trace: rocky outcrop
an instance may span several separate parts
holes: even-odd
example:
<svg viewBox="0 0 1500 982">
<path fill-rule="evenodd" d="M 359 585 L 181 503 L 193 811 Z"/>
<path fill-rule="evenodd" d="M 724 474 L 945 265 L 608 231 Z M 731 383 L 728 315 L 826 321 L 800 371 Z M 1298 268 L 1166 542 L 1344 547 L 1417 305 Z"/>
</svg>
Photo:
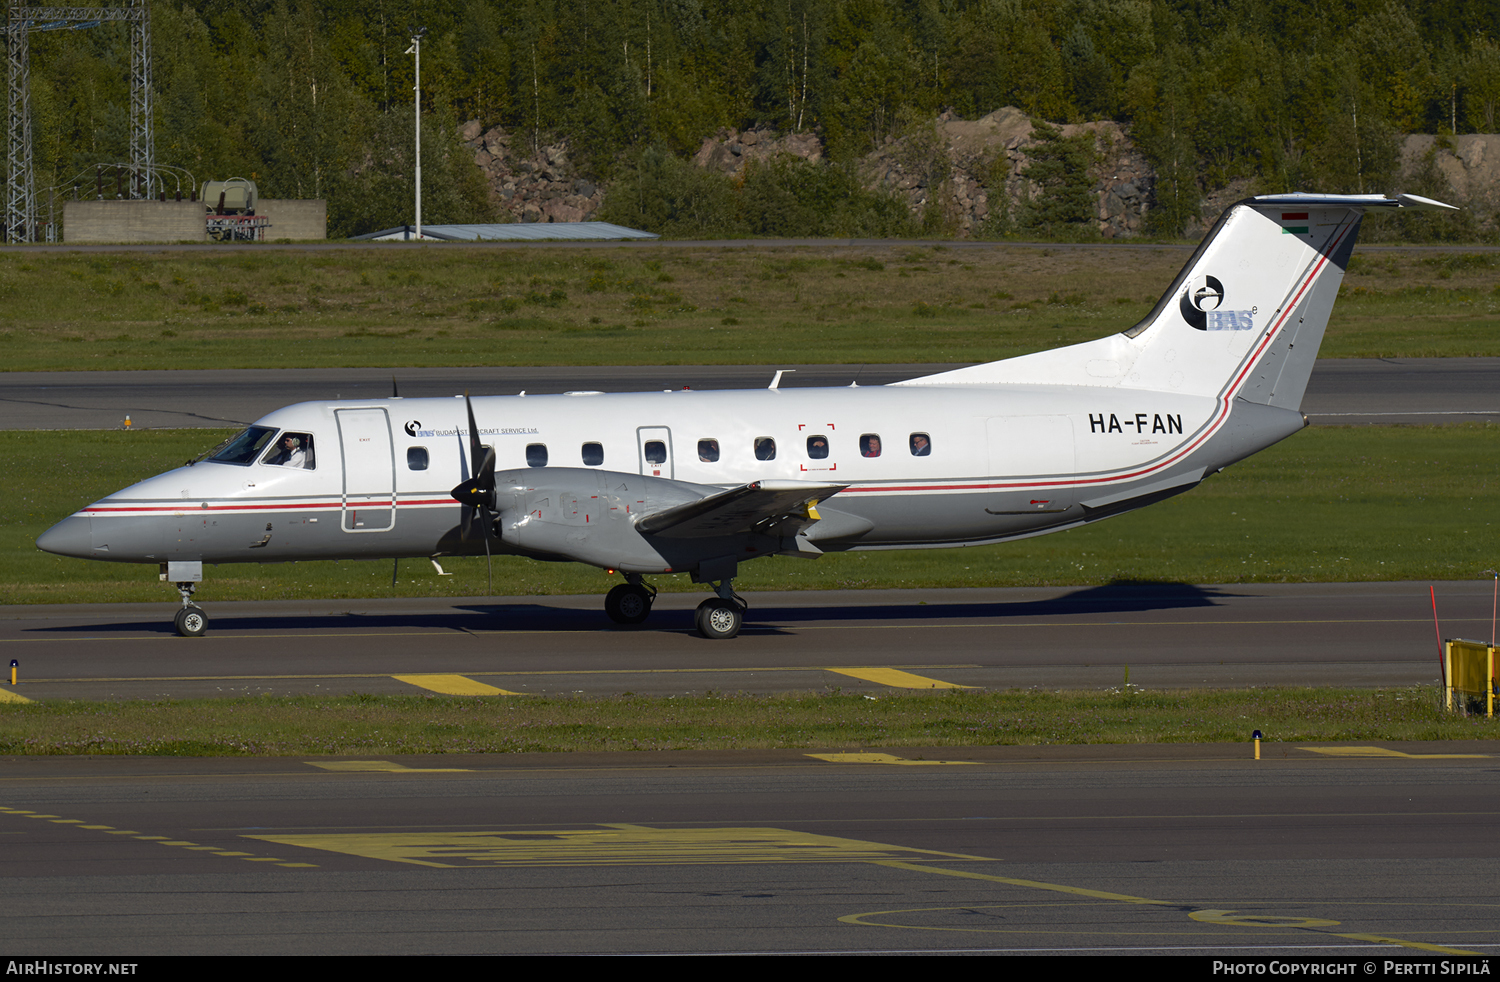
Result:
<svg viewBox="0 0 1500 982">
<path fill-rule="evenodd" d="M 743 131 L 722 130 L 714 137 L 706 139 L 693 160 L 698 166 L 725 174 L 739 174 L 748 160 L 769 161 L 780 154 L 814 163 L 823 159 L 823 147 L 820 139 L 812 133 L 778 135 L 775 131 L 762 128 Z"/>
<path fill-rule="evenodd" d="M 1401 164 L 1404 175 L 1413 175 L 1422 170 L 1430 155 L 1433 164 L 1452 190 L 1452 203 L 1474 210 L 1481 223 L 1493 226 L 1500 211 L 1500 134 L 1477 134 L 1438 137 L 1426 134 L 1414 134 L 1406 137 L 1402 147 Z"/>
<path fill-rule="evenodd" d="M 465 146 L 473 151 L 475 162 L 483 174 L 493 202 L 501 212 L 517 222 L 572 222 L 593 220 L 603 200 L 604 189 L 577 175 L 569 160 L 565 142 L 543 147 L 532 153 L 522 140 L 514 140 L 498 126 L 482 133 L 479 121 L 470 121 L 461 128 L 460 134 Z"/>
<path fill-rule="evenodd" d="M 866 156 L 862 163 L 869 187 L 886 189 L 902 196 L 915 216 L 934 206 L 944 211 L 945 224 L 961 236 L 974 235 L 1004 207 L 1015 216 L 1024 198 L 1038 190 L 1024 176 L 1032 161 L 1028 151 L 1039 143 L 1032 119 L 1016 107 L 1005 107 L 971 122 L 943 113 L 930 128 L 887 140 L 880 150 Z M 1138 233 L 1150 206 L 1152 171 L 1121 126 L 1109 120 L 1058 126 L 1063 138 L 1085 133 L 1093 135 L 1098 160 L 1093 173 L 1094 220 L 1101 235 L 1109 239 Z"/>
</svg>

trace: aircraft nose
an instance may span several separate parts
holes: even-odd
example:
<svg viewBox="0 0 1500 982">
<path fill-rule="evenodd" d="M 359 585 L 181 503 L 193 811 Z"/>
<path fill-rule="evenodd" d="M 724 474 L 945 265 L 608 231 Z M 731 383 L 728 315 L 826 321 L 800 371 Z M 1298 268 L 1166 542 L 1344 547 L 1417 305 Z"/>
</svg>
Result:
<svg viewBox="0 0 1500 982">
<path fill-rule="evenodd" d="M 36 542 L 39 549 L 56 554 L 84 558 L 92 558 L 92 543 L 91 518 L 72 514 L 40 535 Z"/>
</svg>

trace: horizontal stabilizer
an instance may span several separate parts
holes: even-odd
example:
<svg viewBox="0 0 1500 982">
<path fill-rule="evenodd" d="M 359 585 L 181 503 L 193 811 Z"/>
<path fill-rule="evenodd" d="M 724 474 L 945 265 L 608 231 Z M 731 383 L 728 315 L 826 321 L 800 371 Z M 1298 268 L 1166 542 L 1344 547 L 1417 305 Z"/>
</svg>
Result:
<svg viewBox="0 0 1500 982">
<path fill-rule="evenodd" d="M 1423 197 L 1404 193 L 1391 198 L 1378 194 L 1356 195 L 1328 195 L 1296 192 L 1292 193 L 1256 196 L 1244 202 L 1257 207 L 1345 208 L 1356 207 L 1362 209 L 1408 209 L 1442 211 L 1460 211 L 1458 207 Z"/>
<path fill-rule="evenodd" d="M 789 481 L 759 481 L 706 496 L 698 500 L 674 506 L 642 517 L 636 524 L 637 531 L 669 538 L 698 538 L 732 535 L 747 532 L 765 523 L 778 524 L 777 520 L 792 517 L 803 519 L 809 524 L 817 519 L 813 506 L 845 489 L 847 485 Z"/>
</svg>

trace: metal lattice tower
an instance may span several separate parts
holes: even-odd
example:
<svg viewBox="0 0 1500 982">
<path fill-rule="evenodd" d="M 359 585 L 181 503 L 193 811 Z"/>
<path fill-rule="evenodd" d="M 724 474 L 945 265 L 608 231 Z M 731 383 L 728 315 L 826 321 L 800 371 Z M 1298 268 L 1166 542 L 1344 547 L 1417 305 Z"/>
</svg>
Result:
<svg viewBox="0 0 1500 982">
<path fill-rule="evenodd" d="M 3 238 L 10 243 L 36 241 L 39 228 L 34 168 L 29 85 L 29 34 L 36 31 L 93 27 L 105 21 L 123 21 L 131 24 L 131 98 L 130 161 L 132 176 L 129 191 L 130 198 L 148 198 L 155 168 L 151 75 L 149 10 L 144 0 L 130 0 L 128 7 L 32 7 L 7 2 L 5 26 L 8 68 L 7 132 L 7 178 Z"/>
</svg>

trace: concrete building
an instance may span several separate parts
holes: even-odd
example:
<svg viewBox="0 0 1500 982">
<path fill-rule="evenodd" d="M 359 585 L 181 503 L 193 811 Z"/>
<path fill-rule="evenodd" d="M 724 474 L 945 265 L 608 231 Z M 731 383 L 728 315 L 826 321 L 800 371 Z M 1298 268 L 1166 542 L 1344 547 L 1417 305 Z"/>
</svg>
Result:
<svg viewBox="0 0 1500 982">
<path fill-rule="evenodd" d="M 67 200 L 63 208 L 63 241 L 69 244 L 206 242 L 205 207 L 201 201 L 105 200 Z M 257 203 L 257 215 L 270 221 L 264 235 L 266 241 L 285 239 L 294 241 L 327 239 L 327 207 L 325 199 L 261 199 Z"/>
</svg>

